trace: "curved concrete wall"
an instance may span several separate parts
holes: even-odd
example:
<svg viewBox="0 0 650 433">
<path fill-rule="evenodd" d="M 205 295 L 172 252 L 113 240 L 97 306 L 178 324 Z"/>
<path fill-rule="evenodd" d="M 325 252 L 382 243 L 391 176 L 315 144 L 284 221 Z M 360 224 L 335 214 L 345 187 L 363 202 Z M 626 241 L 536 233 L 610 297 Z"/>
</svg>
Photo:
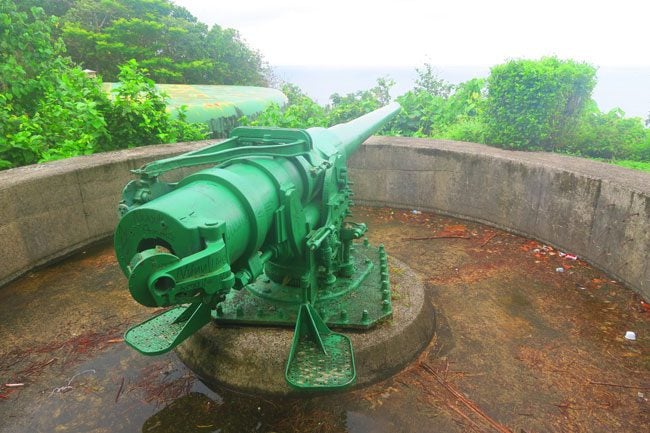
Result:
<svg viewBox="0 0 650 433">
<path fill-rule="evenodd" d="M 650 175 L 596 162 L 552 154 L 505 151 L 475 144 L 433 140 L 390 137 L 373 137 L 351 158 L 350 165 L 357 203 L 429 210 L 482 222 L 535 238 L 576 254 L 623 281 L 650 300 Z M 0 172 L 0 243 L 3 253 L 0 262 L 0 286 L 34 267 L 53 261 L 111 234 L 117 222 L 116 205 L 123 187 L 133 176 L 128 172 L 150 160 L 184 152 L 207 144 L 202 142 L 145 147 L 72 159 Z"/>
<path fill-rule="evenodd" d="M 650 293 L 650 174 L 583 159 L 554 154 L 506 151 L 476 144 L 447 141 L 390 137 L 372 137 L 350 160 L 350 175 L 355 184 L 355 202 L 359 204 L 429 210 L 481 222 L 540 240 L 577 255 L 619 279 L 649 300 Z"/>
<path fill-rule="evenodd" d="M 188 151 L 216 141 L 142 147 L 128 150 L 74 158 L 48 163 L 0 171 L 0 244 L 2 251 L 0 258 L 0 286 L 16 278 L 33 268 L 63 257 L 98 240 L 110 237 L 118 221 L 117 208 L 123 186 L 135 177 L 128 171 L 139 167 L 148 161 Z"/>
</svg>

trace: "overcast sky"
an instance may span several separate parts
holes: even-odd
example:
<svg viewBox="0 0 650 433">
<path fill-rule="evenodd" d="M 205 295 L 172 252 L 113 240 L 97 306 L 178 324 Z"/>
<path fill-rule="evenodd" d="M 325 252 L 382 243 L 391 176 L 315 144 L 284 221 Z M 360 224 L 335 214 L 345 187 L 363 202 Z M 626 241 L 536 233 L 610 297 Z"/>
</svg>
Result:
<svg viewBox="0 0 650 433">
<path fill-rule="evenodd" d="M 306 0 L 172 0 L 188 9 L 203 22 L 238 29 L 250 46 L 260 51 L 271 65 L 327 66 L 336 67 L 381 66 L 418 66 L 427 61 L 435 65 L 495 65 L 511 58 L 537 58 L 550 55 L 590 62 L 597 66 L 650 66 L 650 0 L 612 0 L 608 1 L 558 0 L 449 0 L 445 1 L 403 0 L 397 1 L 373 0 L 333 0 L 314 2 Z"/>
</svg>

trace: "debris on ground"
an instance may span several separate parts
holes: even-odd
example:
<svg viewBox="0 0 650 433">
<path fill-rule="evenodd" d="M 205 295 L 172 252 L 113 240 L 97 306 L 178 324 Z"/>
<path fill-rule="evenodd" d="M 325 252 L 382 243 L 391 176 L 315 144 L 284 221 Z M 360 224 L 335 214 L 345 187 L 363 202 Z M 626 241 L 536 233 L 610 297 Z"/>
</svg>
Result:
<svg viewBox="0 0 650 433">
<path fill-rule="evenodd" d="M 568 260 L 572 260 L 574 261 L 578 259 L 578 256 L 573 254 L 566 253 L 559 251 L 561 252 L 558 252 L 559 257 L 564 258 Z"/>
<path fill-rule="evenodd" d="M 64 393 L 69 391 L 73 389 L 72 385 L 71 384 L 75 378 L 81 375 L 88 373 L 96 374 L 96 370 L 92 369 L 88 369 L 75 374 L 70 379 L 66 385 L 60 387 L 54 388 L 50 394 L 50 397 L 56 393 Z"/>
</svg>

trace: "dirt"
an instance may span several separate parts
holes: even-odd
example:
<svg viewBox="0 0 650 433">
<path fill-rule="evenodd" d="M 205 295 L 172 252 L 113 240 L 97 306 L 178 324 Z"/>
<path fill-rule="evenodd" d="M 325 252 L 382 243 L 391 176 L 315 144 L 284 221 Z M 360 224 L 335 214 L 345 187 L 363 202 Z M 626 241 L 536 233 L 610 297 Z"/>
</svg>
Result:
<svg viewBox="0 0 650 433">
<path fill-rule="evenodd" d="M 643 432 L 650 423 L 650 306 L 631 290 L 579 259 L 544 244 L 481 225 L 426 213 L 356 207 L 353 220 L 367 222 L 372 244 L 383 242 L 388 252 L 424 276 L 437 316 L 437 334 L 425 352 L 403 372 L 370 387 L 341 394 L 279 400 L 245 395 L 226 389 L 210 390 L 172 354 L 148 359 L 126 347 L 120 337 L 126 329 L 152 313 L 132 300 L 109 245 L 101 245 L 55 266 L 31 274 L 0 290 L 0 432 L 131 432 L 256 432 L 421 432 Z M 636 331 L 636 341 L 624 339 L 625 331 Z"/>
</svg>

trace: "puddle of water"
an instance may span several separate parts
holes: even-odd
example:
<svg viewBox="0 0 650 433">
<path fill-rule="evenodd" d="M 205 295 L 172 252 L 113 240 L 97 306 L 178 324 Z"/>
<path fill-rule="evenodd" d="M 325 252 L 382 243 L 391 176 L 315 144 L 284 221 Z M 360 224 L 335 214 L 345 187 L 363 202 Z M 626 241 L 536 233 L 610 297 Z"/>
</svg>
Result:
<svg viewBox="0 0 650 433">
<path fill-rule="evenodd" d="M 153 313 L 131 299 L 109 244 L 100 245 L 57 265 L 35 272 L 0 290 L 0 433 L 29 432 L 341 432 L 500 431 L 624 431 L 642 431 L 650 422 L 650 411 L 646 398 L 650 392 L 650 314 L 644 310 L 637 295 L 583 263 L 564 260 L 556 252 L 528 240 L 476 224 L 424 213 L 417 215 L 397 210 L 356 208 L 357 220 L 369 222 L 372 243 L 384 242 L 387 251 L 422 274 L 437 310 L 438 334 L 426 352 L 405 371 L 376 385 L 346 393 L 285 399 L 251 396 L 224 389 L 210 390 L 172 354 L 149 359 L 127 348 L 120 338 L 125 329 Z M 638 332 L 635 343 L 623 339 L 626 329 Z M 24 383 L 23 387 L 7 388 L 6 383 Z M 565 267 L 563 274 L 554 271 L 559 266 Z"/>
</svg>

